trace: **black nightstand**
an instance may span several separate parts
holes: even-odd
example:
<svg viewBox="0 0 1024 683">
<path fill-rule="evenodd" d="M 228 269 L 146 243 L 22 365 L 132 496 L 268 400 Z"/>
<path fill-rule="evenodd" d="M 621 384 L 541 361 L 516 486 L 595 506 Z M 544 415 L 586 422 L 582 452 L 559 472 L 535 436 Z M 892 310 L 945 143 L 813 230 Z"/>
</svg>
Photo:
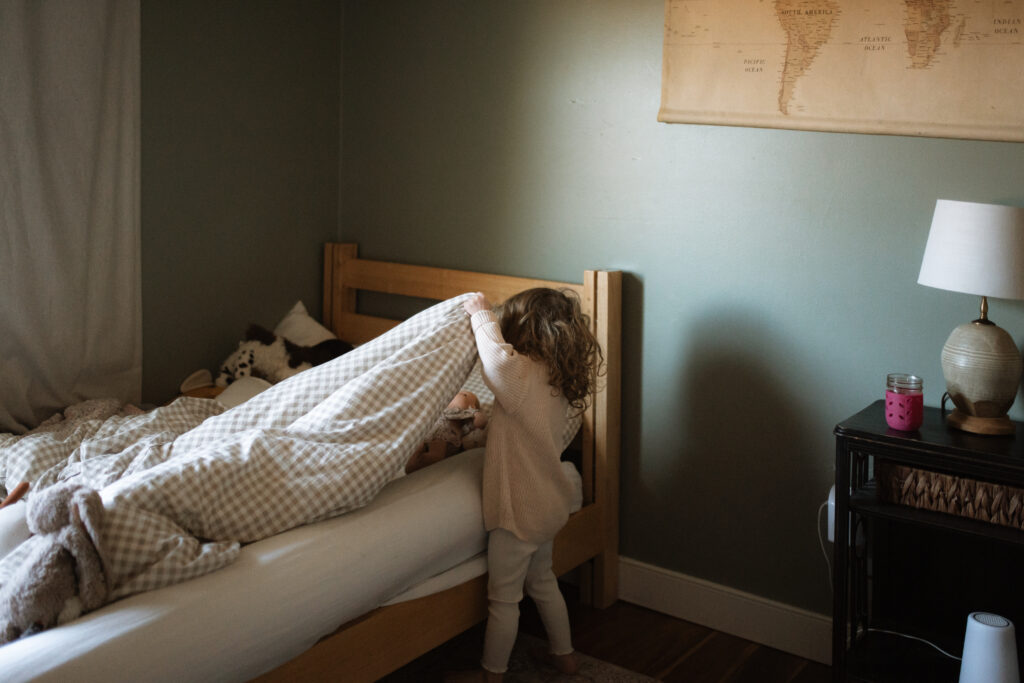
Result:
<svg viewBox="0 0 1024 683">
<path fill-rule="evenodd" d="M 924 639 L 959 657 L 968 613 L 988 610 L 1012 620 L 1016 627 L 1019 652 L 1024 642 L 1024 530 L 880 501 L 873 474 L 876 463 L 886 462 L 1024 489 L 1024 423 L 1017 423 L 1016 436 L 979 436 L 946 427 L 940 409 L 925 408 L 922 429 L 908 434 L 887 427 L 882 399 L 836 426 L 836 473 L 834 566 L 833 677 L 835 681 L 957 681 L 960 664 L 922 642 L 882 632 L 893 631 Z"/>
</svg>

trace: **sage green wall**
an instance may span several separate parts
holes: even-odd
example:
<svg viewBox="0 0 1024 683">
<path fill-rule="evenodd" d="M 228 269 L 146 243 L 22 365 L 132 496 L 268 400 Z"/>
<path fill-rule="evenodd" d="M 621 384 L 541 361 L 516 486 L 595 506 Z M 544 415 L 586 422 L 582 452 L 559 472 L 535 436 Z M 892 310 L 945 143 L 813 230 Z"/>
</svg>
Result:
<svg viewBox="0 0 1024 683">
<path fill-rule="evenodd" d="M 143 0 L 141 10 L 142 155 L 143 399 L 159 403 L 174 397 L 181 381 L 195 369 L 214 369 L 233 350 L 251 321 L 272 328 L 299 298 L 316 314 L 321 303 L 320 245 L 334 236 L 337 228 L 340 73 L 340 6 L 336 0 L 281 2 L 274 0 Z"/>
<path fill-rule="evenodd" d="M 815 611 L 830 613 L 830 593 L 814 520 L 833 477 L 833 425 L 882 395 L 887 371 L 910 371 L 924 376 L 927 404 L 937 405 L 943 389 L 938 354 L 951 328 L 976 316 L 975 298 L 918 286 L 915 281 L 936 198 L 1024 204 L 1024 146 L 1019 144 L 658 124 L 663 0 L 397 1 L 344 4 L 341 211 L 340 239 L 356 241 L 366 257 L 575 280 L 587 266 L 625 270 L 621 552 L 629 557 Z M 1024 304 L 994 301 L 991 315 L 1020 341 L 1024 334 Z"/>
</svg>

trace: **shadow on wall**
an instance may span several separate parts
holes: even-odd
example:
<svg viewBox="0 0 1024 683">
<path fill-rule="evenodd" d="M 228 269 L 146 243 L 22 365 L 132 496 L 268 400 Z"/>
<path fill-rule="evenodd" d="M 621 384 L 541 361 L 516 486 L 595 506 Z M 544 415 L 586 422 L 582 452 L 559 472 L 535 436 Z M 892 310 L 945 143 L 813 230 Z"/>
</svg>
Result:
<svg viewBox="0 0 1024 683">
<path fill-rule="evenodd" d="M 736 311 L 708 315 L 704 325 L 696 326 L 682 378 L 681 451 L 674 510 L 667 518 L 676 521 L 683 561 L 697 576 L 776 600 L 819 609 L 827 607 L 828 589 L 826 568 L 818 546 L 814 516 L 825 495 L 816 476 L 822 454 L 813 452 L 822 441 L 809 431 L 820 428 L 804 414 L 823 387 L 808 386 L 806 377 L 813 376 L 813 363 L 761 321 L 763 313 Z"/>
<path fill-rule="evenodd" d="M 642 382 L 643 372 L 644 284 L 642 278 L 624 271 L 622 287 L 621 352 L 621 433 L 620 491 L 648 498 L 651 493 L 643 488 L 640 459 L 643 452 L 643 392 Z M 626 503 L 620 499 L 620 514 Z"/>
</svg>

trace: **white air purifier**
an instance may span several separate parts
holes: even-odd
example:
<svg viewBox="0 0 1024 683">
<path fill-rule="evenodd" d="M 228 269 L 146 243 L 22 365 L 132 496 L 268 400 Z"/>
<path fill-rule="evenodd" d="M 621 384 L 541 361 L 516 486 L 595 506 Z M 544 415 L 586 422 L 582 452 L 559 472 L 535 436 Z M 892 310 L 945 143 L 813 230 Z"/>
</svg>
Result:
<svg viewBox="0 0 1024 683">
<path fill-rule="evenodd" d="M 973 612 L 968 615 L 960 674 L 959 683 L 1020 683 L 1014 624 L 1010 620 L 995 614 L 984 612 Z"/>
</svg>

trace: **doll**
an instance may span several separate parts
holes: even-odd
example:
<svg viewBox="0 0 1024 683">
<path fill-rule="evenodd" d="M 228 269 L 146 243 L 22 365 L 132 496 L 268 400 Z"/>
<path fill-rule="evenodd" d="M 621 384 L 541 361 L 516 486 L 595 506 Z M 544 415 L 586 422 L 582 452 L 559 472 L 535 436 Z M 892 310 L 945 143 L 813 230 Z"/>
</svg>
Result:
<svg viewBox="0 0 1024 683">
<path fill-rule="evenodd" d="M 478 397 L 472 392 L 464 390 L 458 392 L 443 412 L 425 441 L 410 458 L 404 470 L 409 473 L 435 463 L 449 456 L 466 449 L 482 446 L 486 438 L 487 414 L 481 410 Z"/>
</svg>

